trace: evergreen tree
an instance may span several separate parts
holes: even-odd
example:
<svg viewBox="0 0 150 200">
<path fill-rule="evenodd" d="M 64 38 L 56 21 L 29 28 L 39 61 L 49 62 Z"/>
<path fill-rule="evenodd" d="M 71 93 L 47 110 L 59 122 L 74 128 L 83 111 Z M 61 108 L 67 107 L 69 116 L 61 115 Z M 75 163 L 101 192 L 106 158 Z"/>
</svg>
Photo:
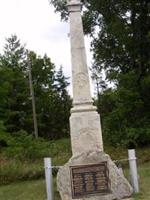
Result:
<svg viewBox="0 0 150 200">
<path fill-rule="evenodd" d="M 63 74 L 62 68 L 57 72 L 54 65 L 46 55 L 42 58 L 43 57 L 37 56 L 34 52 L 30 52 L 30 58 L 32 69 L 33 86 L 34 88 L 35 93 L 35 97 L 37 116 L 38 125 L 39 131 L 39 135 L 45 137 L 52 139 L 62 138 L 63 137 L 68 135 L 69 123 L 69 119 L 71 103 L 70 97 L 67 91 L 67 87 L 69 84 L 67 81 L 67 79 Z"/>
<path fill-rule="evenodd" d="M 21 45 L 19 40 L 18 40 L 16 35 L 12 35 L 12 37 L 8 38 L 6 44 L 4 48 L 4 53 L 0 58 L 0 69 L 1 73 L 0 86 L 0 94 L 1 98 L 0 103 L 1 113 L 0 117 L 3 121 L 4 119 L 4 124 L 6 125 L 7 131 L 14 132 L 25 128 L 25 120 L 27 116 L 26 115 L 25 110 L 27 109 L 28 93 L 28 83 L 24 73 L 25 68 L 25 64 L 24 60 L 25 56 L 25 48 Z"/>
<path fill-rule="evenodd" d="M 69 133 L 69 125 L 68 120 L 70 115 L 70 111 L 72 103 L 72 102 L 67 90 L 67 86 L 69 85 L 68 78 L 64 76 L 62 68 L 62 65 L 57 72 L 55 76 L 55 87 L 57 96 L 56 98 L 57 104 L 56 109 L 57 107 L 57 121 L 60 132 L 62 129 L 62 132 L 63 136 L 67 136 Z"/>
<path fill-rule="evenodd" d="M 39 135 L 42 136 L 46 137 L 47 133 L 46 133 L 47 128 L 50 129 L 51 125 L 48 126 L 47 121 L 47 119 L 43 117 L 45 116 L 49 116 L 49 106 L 50 98 L 54 91 L 53 87 L 54 79 L 54 64 L 52 64 L 50 60 L 46 55 L 42 58 L 42 57 L 36 55 L 34 52 L 30 51 L 29 54 L 30 63 L 31 67 L 32 81 L 34 91 L 34 95 L 36 108 L 37 121 L 38 123 Z M 30 117 L 28 118 L 29 122 L 33 124 L 33 117 L 31 109 L 29 115 Z"/>
<path fill-rule="evenodd" d="M 14 35 L 7 39 L 7 42 L 5 46 L 4 53 L 0 58 L 0 70 L 1 74 L 0 85 L 0 94 L 2 98 L 0 100 L 0 120 L 3 120 L 8 132 L 14 133 L 19 131 L 22 129 L 29 133 L 33 133 L 33 123 L 32 104 L 30 95 L 29 82 L 29 64 L 27 58 L 27 50 L 22 46 L 17 38 L 18 37 Z M 47 56 L 46 54 L 42 57 L 31 51 L 28 51 L 28 56 L 30 61 L 32 77 L 32 82 L 34 90 L 37 116 L 38 127 L 39 131 L 39 136 L 52 139 L 60 138 L 68 135 L 69 119 L 69 115 L 71 104 L 70 98 L 68 94 L 67 89 L 68 84 L 67 79 L 63 74 L 62 67 L 57 73 L 55 70 L 55 66 Z"/>
</svg>

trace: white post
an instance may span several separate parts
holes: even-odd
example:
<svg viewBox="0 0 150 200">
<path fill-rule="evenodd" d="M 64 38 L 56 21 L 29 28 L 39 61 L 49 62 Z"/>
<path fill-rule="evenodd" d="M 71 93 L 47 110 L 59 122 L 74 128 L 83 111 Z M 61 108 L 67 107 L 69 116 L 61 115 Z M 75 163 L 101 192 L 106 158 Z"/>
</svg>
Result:
<svg viewBox="0 0 150 200">
<path fill-rule="evenodd" d="M 47 196 L 47 200 L 52 200 L 53 199 L 52 184 L 52 169 L 51 162 L 51 158 L 44 158 L 45 173 L 46 185 Z"/>
<path fill-rule="evenodd" d="M 135 151 L 134 149 L 130 149 L 129 151 L 128 149 L 129 163 L 130 169 L 131 179 L 131 183 L 133 187 L 135 193 L 138 193 L 139 191 L 139 189 L 138 176 L 137 169 L 136 160 Z"/>
</svg>

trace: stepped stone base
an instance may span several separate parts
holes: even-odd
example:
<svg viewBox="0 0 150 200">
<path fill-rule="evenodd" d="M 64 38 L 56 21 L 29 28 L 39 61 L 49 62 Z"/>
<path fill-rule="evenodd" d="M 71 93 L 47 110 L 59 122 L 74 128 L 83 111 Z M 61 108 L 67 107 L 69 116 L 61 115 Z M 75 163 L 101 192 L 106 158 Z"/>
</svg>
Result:
<svg viewBox="0 0 150 200">
<path fill-rule="evenodd" d="M 70 166 L 88 165 L 95 164 L 99 164 L 103 162 L 107 162 L 107 166 L 109 171 L 110 189 L 112 191 L 108 194 L 103 195 L 101 194 L 93 194 L 89 196 L 85 196 L 77 199 L 80 200 L 118 200 L 125 199 L 130 197 L 133 191 L 132 187 L 130 185 L 123 175 L 112 161 L 108 155 L 101 151 L 97 151 L 93 152 L 86 152 L 76 156 L 72 157 L 64 166 L 60 168 L 58 173 L 57 180 L 58 191 L 60 192 L 61 198 L 63 200 L 72 200 L 71 178 L 70 171 Z"/>
</svg>

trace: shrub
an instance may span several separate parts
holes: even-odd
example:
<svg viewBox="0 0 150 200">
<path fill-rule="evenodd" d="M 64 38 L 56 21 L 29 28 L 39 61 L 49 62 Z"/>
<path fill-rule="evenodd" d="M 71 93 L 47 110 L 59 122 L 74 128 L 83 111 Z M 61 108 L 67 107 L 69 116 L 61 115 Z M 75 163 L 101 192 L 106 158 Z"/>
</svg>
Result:
<svg viewBox="0 0 150 200">
<path fill-rule="evenodd" d="M 7 157 L 9 157 L 21 160 L 27 159 L 31 160 L 35 160 L 39 158 L 43 158 L 45 156 L 50 156 L 50 152 L 48 150 L 49 143 L 44 140 L 45 139 L 40 138 L 36 139 L 31 135 L 29 135 L 26 131 L 22 130 L 18 131 L 20 132 L 13 133 L 13 137 L 11 136 L 8 137 L 10 138 L 5 138 L 6 144 L 7 142 L 7 147 L 2 150 L 3 155 L 4 155 Z"/>
</svg>

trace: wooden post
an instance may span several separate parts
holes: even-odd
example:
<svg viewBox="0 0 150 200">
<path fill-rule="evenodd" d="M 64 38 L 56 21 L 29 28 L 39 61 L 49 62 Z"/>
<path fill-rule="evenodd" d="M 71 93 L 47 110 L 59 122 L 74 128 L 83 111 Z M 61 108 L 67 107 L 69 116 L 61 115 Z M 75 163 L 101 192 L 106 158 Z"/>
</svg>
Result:
<svg viewBox="0 0 150 200">
<path fill-rule="evenodd" d="M 46 186 L 47 196 L 47 200 L 53 200 L 52 184 L 52 169 L 51 162 L 51 158 L 44 158 L 45 173 Z"/>
<path fill-rule="evenodd" d="M 37 124 L 36 109 L 35 102 L 34 91 L 32 81 L 31 65 L 31 63 L 29 57 L 28 58 L 28 63 L 29 77 L 30 92 L 30 93 L 32 101 L 32 105 L 33 115 L 34 129 L 35 138 L 38 138 L 38 128 Z M 28 57 L 28 54 L 27 55 Z"/>
<path fill-rule="evenodd" d="M 136 160 L 135 151 L 134 149 L 130 149 L 129 151 L 128 149 L 129 163 L 130 169 L 131 179 L 131 183 L 134 190 L 134 193 L 138 193 L 139 191 L 138 175 L 137 171 L 137 167 Z"/>
</svg>

